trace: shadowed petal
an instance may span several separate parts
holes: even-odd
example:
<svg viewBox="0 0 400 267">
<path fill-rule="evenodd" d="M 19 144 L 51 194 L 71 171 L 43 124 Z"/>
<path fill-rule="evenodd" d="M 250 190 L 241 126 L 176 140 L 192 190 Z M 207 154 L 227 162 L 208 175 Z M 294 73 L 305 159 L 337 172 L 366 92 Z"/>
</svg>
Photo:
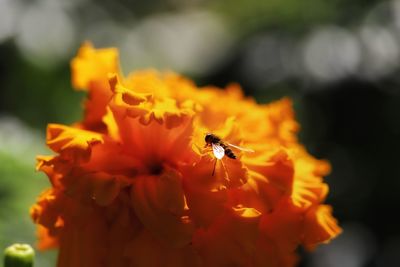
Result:
<svg viewBox="0 0 400 267">
<path fill-rule="evenodd" d="M 136 177 L 132 187 L 131 196 L 132 204 L 138 217 L 145 226 L 153 235 L 161 239 L 167 244 L 172 245 L 177 247 L 181 247 L 190 243 L 192 234 L 194 227 L 187 213 L 185 199 L 180 176 L 175 172 L 171 170 L 167 170 L 159 176 L 142 176 Z"/>
</svg>

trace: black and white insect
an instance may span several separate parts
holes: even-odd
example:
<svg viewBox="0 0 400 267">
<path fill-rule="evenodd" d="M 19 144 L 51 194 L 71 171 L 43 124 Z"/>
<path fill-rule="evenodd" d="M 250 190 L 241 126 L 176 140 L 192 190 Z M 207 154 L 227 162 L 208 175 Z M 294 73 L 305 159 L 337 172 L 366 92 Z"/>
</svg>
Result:
<svg viewBox="0 0 400 267">
<path fill-rule="evenodd" d="M 231 148 L 234 148 L 241 151 L 246 152 L 255 152 L 251 149 L 245 148 L 234 145 L 227 142 L 225 142 L 219 137 L 211 133 L 207 133 L 205 136 L 205 140 L 206 144 L 205 147 L 211 147 L 216 160 L 214 164 L 212 175 L 214 175 L 217 160 L 220 160 L 226 155 L 228 158 L 235 159 L 237 158 L 235 154 L 232 150 Z"/>
</svg>

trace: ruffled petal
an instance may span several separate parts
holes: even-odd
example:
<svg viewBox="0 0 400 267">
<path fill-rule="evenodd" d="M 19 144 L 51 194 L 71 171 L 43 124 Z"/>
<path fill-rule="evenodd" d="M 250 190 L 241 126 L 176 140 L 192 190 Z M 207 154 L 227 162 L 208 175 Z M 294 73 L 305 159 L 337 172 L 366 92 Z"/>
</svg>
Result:
<svg viewBox="0 0 400 267">
<path fill-rule="evenodd" d="M 93 132 L 79 129 L 61 125 L 57 124 L 49 124 L 47 130 L 47 145 L 54 151 L 60 153 L 61 157 L 66 160 L 75 162 L 88 161 L 90 157 L 92 147 L 97 144 L 105 142 L 102 136 L 103 135 Z"/>
<path fill-rule="evenodd" d="M 38 172 L 39 170 L 45 173 L 49 179 L 49 180 L 51 184 L 54 188 L 62 188 L 61 180 L 63 176 L 63 174 L 71 168 L 69 165 L 65 164 L 62 163 L 63 159 L 62 161 L 59 156 L 37 156 L 37 160 L 36 169 Z M 56 168 L 57 170 L 54 169 Z"/>
<path fill-rule="evenodd" d="M 94 200 L 99 206 L 106 206 L 111 204 L 115 199 L 123 188 L 127 187 L 130 183 L 129 179 L 121 175 L 113 175 L 103 172 L 87 172 L 82 169 L 76 168 L 67 174 L 65 174 L 62 180 L 66 195 L 84 203 L 89 203 Z"/>
<path fill-rule="evenodd" d="M 271 241 L 275 244 L 277 250 L 282 254 L 289 254 L 295 251 L 299 244 L 301 243 L 303 221 L 303 214 L 295 209 L 288 200 L 279 203 L 279 205 L 271 212 L 264 215 L 261 220 L 260 225 L 260 230 L 264 238 Z"/>
<path fill-rule="evenodd" d="M 80 90 L 84 90 L 88 92 L 88 97 L 85 103 L 85 116 L 82 123 L 82 127 L 89 130 L 94 130 L 102 132 L 106 129 L 102 119 L 106 112 L 106 106 L 110 100 L 112 93 L 108 81 L 108 73 L 120 73 L 119 66 L 118 52 L 115 48 L 105 49 L 94 49 L 90 43 L 86 42 L 81 47 L 78 52 L 78 55 L 71 61 L 72 83 L 75 88 Z"/>
<path fill-rule="evenodd" d="M 117 175 L 129 177 L 133 177 L 138 174 L 140 170 L 144 166 L 136 159 L 131 157 L 128 150 L 126 152 L 126 148 L 119 143 L 113 142 L 106 142 L 92 147 L 92 153 L 89 161 L 80 164 L 80 167 L 88 173 L 100 172 L 104 172 L 113 175 Z"/>
<path fill-rule="evenodd" d="M 139 118 L 139 120 L 142 124 L 147 125 L 154 121 L 160 124 L 165 124 L 168 129 L 174 128 L 178 126 L 189 116 L 193 116 L 193 108 L 187 105 L 187 103 L 177 103 L 173 98 L 154 98 L 150 93 L 139 93 L 129 89 L 120 83 L 116 75 L 111 75 L 109 79 L 111 88 L 113 92 L 112 103 L 112 108 L 119 116 L 123 117 L 128 116 L 134 118 Z"/>
<path fill-rule="evenodd" d="M 303 244 L 307 249 L 311 249 L 315 248 L 317 244 L 322 243 L 328 243 L 332 239 L 342 232 L 342 229 L 338 226 L 337 221 L 332 215 L 332 208 L 327 205 L 320 205 L 310 209 L 306 214 L 304 224 L 304 231 Z"/>
<path fill-rule="evenodd" d="M 91 43 L 85 42 L 80 48 L 76 57 L 71 61 L 72 83 L 75 88 L 79 89 L 84 90 L 88 89 L 91 83 L 96 82 L 100 82 L 107 83 L 107 74 L 113 72 L 111 73 L 119 72 L 119 65 L 118 50 L 114 48 L 102 49 L 94 49 Z"/>
<path fill-rule="evenodd" d="M 129 183 L 127 179 L 123 179 L 125 177 L 111 176 L 108 174 L 100 172 L 94 175 L 90 175 L 90 177 L 83 177 L 88 180 L 91 181 L 90 186 L 91 195 L 98 205 L 103 206 L 108 206 L 116 199 L 122 188 L 126 187 Z"/>
<path fill-rule="evenodd" d="M 136 118 L 123 116 L 116 110 L 115 117 L 120 133 L 121 141 L 126 153 L 142 164 L 139 174 L 148 174 L 157 173 L 157 169 L 161 169 L 163 164 L 176 167 L 186 164 L 192 164 L 195 155 L 191 147 L 191 135 L 193 131 L 193 126 L 191 117 L 187 117 L 181 120 L 179 125 L 176 125 L 173 129 L 169 129 L 166 125 L 153 121 L 146 126 Z"/>
<path fill-rule="evenodd" d="M 208 157 L 202 157 L 200 161 L 194 166 L 187 166 L 182 169 L 183 181 L 183 185 L 188 206 L 191 217 L 198 226 L 208 226 L 224 211 L 228 198 L 228 192 L 224 181 L 217 176 L 212 176 L 212 169 L 214 164 L 214 160 Z"/>
<path fill-rule="evenodd" d="M 57 199 L 57 195 L 54 189 L 48 189 L 41 194 L 38 199 L 36 204 L 30 208 L 30 214 L 34 222 L 45 226 L 49 229 L 54 230 L 56 226 L 57 219 L 59 215 L 55 207 Z"/>
<path fill-rule="evenodd" d="M 292 106 L 292 101 L 286 97 L 282 99 L 274 102 L 265 106 L 265 113 L 267 116 L 267 124 L 268 132 L 267 137 L 277 139 L 284 144 L 288 144 L 296 142 L 297 140 L 296 134 L 299 129 L 299 125 L 294 118 L 294 112 Z"/>
<path fill-rule="evenodd" d="M 292 190 L 294 175 L 294 169 L 293 162 L 284 149 L 278 149 L 268 154 L 267 159 L 259 158 L 251 159 L 249 158 L 243 159 L 244 162 L 249 169 L 249 177 L 247 183 L 243 186 L 242 191 L 235 194 L 236 202 L 242 202 L 244 205 L 254 207 L 262 211 L 267 212 L 273 210 L 278 203 L 284 198 L 290 197 Z"/>
<path fill-rule="evenodd" d="M 296 162 L 296 171 L 293 188 L 292 197 L 293 202 L 295 206 L 302 209 L 306 209 L 312 206 L 320 203 L 324 201 L 327 195 L 329 190 L 328 185 L 323 182 L 322 176 L 328 174 L 330 170 L 330 166 L 327 162 L 319 160 L 312 158 L 302 149 L 298 149 L 295 162 Z"/>
<path fill-rule="evenodd" d="M 119 129 L 117 124 L 113 113 L 109 107 L 107 107 L 106 110 L 106 114 L 103 116 L 102 121 L 106 126 L 107 132 L 111 139 L 112 139 L 118 142 L 119 140 L 120 142 L 120 134 Z"/>
<path fill-rule="evenodd" d="M 59 245 L 58 237 L 55 235 L 51 235 L 49 229 L 41 225 L 38 225 L 37 228 L 37 236 L 38 240 L 37 247 L 39 250 L 45 250 L 57 248 Z"/>
<path fill-rule="evenodd" d="M 192 234 L 194 227 L 193 223 L 188 215 L 185 197 L 182 186 L 181 178 L 178 173 L 171 170 L 165 170 L 160 176 L 142 176 L 136 177 L 132 187 L 131 194 L 132 204 L 138 217 L 145 226 L 153 235 L 161 239 L 168 244 L 178 247 L 181 247 L 190 243 Z"/>
</svg>

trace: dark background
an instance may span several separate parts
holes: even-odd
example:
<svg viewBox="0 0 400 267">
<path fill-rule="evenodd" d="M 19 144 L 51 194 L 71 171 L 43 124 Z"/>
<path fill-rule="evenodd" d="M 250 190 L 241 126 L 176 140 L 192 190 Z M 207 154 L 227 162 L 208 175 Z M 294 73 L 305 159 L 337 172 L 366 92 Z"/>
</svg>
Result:
<svg viewBox="0 0 400 267">
<path fill-rule="evenodd" d="M 48 185 L 44 175 L 33 172 L 35 154 L 46 153 L 44 138 L 46 123 L 53 122 L 68 124 L 78 120 L 82 115 L 81 104 L 84 94 L 71 90 L 69 63 L 83 40 L 91 40 L 97 48 L 111 46 L 120 48 L 122 66 L 125 72 L 149 67 L 180 72 L 194 79 L 198 85 L 217 85 L 222 87 L 231 82 L 239 82 L 248 96 L 254 96 L 261 104 L 286 96 L 293 98 L 297 118 L 301 124 L 300 141 L 305 144 L 312 155 L 330 160 L 334 171 L 325 179 L 331 188 L 327 203 L 334 205 L 334 212 L 344 230 L 343 234 L 329 245 L 320 247 L 315 253 L 305 256 L 301 266 L 317 267 L 400 266 L 400 235 L 398 214 L 400 201 L 400 106 L 400 1 L 292 0 L 232 0 L 104 1 L 34 1 L 0 0 L 0 245 L 0 249 L 13 242 L 34 242 L 34 228 L 28 216 L 28 208 L 40 191 Z M 38 266 L 54 266 L 55 253 L 46 253 L 38 255 Z"/>
</svg>

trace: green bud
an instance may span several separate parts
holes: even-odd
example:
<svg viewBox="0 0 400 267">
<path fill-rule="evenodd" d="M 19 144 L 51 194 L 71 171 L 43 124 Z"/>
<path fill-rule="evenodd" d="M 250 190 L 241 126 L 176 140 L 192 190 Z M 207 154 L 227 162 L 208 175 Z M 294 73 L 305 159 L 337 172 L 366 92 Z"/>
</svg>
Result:
<svg viewBox="0 0 400 267">
<path fill-rule="evenodd" d="M 35 253 L 33 249 L 30 245 L 26 244 L 20 244 L 16 243 L 6 248 L 4 252 L 4 267 L 32 267 L 33 265 Z"/>
</svg>

